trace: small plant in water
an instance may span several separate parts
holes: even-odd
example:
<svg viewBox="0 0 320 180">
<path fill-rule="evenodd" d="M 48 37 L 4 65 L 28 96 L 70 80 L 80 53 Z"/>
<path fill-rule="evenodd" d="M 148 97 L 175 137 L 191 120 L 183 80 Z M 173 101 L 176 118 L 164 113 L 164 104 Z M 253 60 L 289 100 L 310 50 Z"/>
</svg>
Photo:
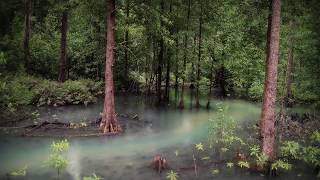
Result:
<svg viewBox="0 0 320 180">
<path fill-rule="evenodd" d="M 102 180 L 103 178 L 98 176 L 94 173 L 93 172 L 92 176 L 87 176 L 83 177 L 83 180 Z"/>
<path fill-rule="evenodd" d="M 196 150 L 200 151 L 204 151 L 204 147 L 202 143 L 201 142 L 195 145 Z"/>
<path fill-rule="evenodd" d="M 234 165 L 235 164 L 231 162 L 227 162 L 226 165 L 228 168 L 232 168 Z"/>
<path fill-rule="evenodd" d="M 238 164 L 239 167 L 242 168 L 250 168 L 250 166 L 249 162 L 245 161 L 239 161 Z"/>
<path fill-rule="evenodd" d="M 26 176 L 27 165 L 25 165 L 25 166 L 19 169 L 15 170 L 10 173 L 11 176 Z"/>
<path fill-rule="evenodd" d="M 172 170 L 168 173 L 167 174 L 166 178 L 170 180 L 177 180 L 178 178 L 178 174 Z"/>
<path fill-rule="evenodd" d="M 53 142 L 51 145 L 51 153 L 49 156 L 48 160 L 46 161 L 46 165 L 49 167 L 54 169 L 57 170 L 58 176 L 60 175 L 61 170 L 65 170 L 66 169 L 68 165 L 68 161 L 63 157 L 63 153 L 69 150 L 69 143 L 66 139 L 59 142 Z"/>
<path fill-rule="evenodd" d="M 211 172 L 212 175 L 216 175 L 220 173 L 220 170 L 218 169 L 213 169 Z"/>
</svg>

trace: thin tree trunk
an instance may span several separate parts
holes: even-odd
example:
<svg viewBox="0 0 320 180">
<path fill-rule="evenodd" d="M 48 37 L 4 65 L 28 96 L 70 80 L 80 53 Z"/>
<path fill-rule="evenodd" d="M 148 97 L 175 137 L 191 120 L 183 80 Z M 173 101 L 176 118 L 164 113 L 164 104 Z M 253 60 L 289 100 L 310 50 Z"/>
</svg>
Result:
<svg viewBox="0 0 320 180">
<path fill-rule="evenodd" d="M 166 77 L 165 94 L 165 101 L 168 103 L 170 99 L 169 100 L 170 82 L 170 75 L 171 63 L 172 49 L 169 47 L 167 50 L 167 60 Z M 169 14 L 173 13 L 172 12 L 172 0 L 170 1 Z M 171 26 L 170 31 L 170 35 L 174 34 L 173 33 L 173 29 Z"/>
<path fill-rule="evenodd" d="M 107 0 L 108 4 L 107 19 L 107 32 L 106 54 L 105 77 L 105 93 L 104 106 L 102 120 L 100 126 L 100 127 L 103 131 L 103 133 L 118 133 L 122 131 L 122 130 L 116 116 L 115 112 L 114 95 L 113 71 L 112 69 L 114 60 L 115 38 L 114 34 L 115 22 L 115 0 Z"/>
<path fill-rule="evenodd" d="M 169 98 L 170 84 L 170 71 L 171 67 L 170 63 L 172 54 L 171 49 L 168 49 L 167 63 L 166 74 L 166 78 L 165 93 L 165 101 L 168 102 L 169 102 Z"/>
<path fill-rule="evenodd" d="M 162 70 L 163 62 L 164 46 L 164 42 L 162 36 L 159 41 L 159 44 L 160 48 L 158 60 L 157 75 L 157 95 L 158 103 L 159 105 L 162 101 L 162 87 L 161 89 L 162 83 Z M 160 3 L 160 7 L 162 12 L 164 12 L 164 0 L 162 0 Z M 163 25 L 163 21 L 161 18 L 160 23 L 161 28 Z"/>
<path fill-rule="evenodd" d="M 291 87 L 293 76 L 294 65 L 293 52 L 293 43 L 292 34 L 289 38 L 289 42 L 288 57 L 287 63 L 286 80 L 286 84 L 285 101 L 285 105 L 288 107 L 292 107 L 292 91 Z M 290 20 L 290 28 L 292 23 Z"/>
<path fill-rule="evenodd" d="M 23 47 L 24 47 L 24 54 L 25 68 L 26 72 L 29 72 L 30 70 L 30 50 L 29 45 L 31 30 L 31 14 L 32 10 L 31 8 L 32 4 L 32 0 L 25 0 L 25 23 Z"/>
<path fill-rule="evenodd" d="M 179 106 L 180 109 L 184 109 L 184 92 L 185 86 L 184 88 L 185 83 L 185 79 L 186 79 L 185 75 L 187 59 L 187 41 L 188 37 L 186 32 L 184 39 L 184 55 L 183 68 L 182 83 L 181 90 L 181 94 Z M 188 7 L 187 16 L 186 31 L 188 31 L 189 27 L 190 16 L 191 6 L 191 0 L 188 0 Z"/>
<path fill-rule="evenodd" d="M 60 81 L 58 82 L 64 82 L 66 79 L 67 61 L 67 38 L 68 20 L 68 14 L 67 10 L 65 10 L 62 15 L 61 22 L 61 44 L 60 59 L 59 76 L 58 80 Z"/>
<path fill-rule="evenodd" d="M 274 160 L 275 154 L 274 150 L 275 134 L 275 115 L 276 97 L 277 75 L 277 68 L 279 56 L 280 27 L 280 23 L 281 1 L 279 0 L 272 0 L 272 16 L 270 25 L 271 25 L 269 37 L 269 46 L 268 53 L 267 57 L 268 57 L 266 64 L 266 72 L 263 101 L 260 125 L 260 132 L 262 139 L 262 152 L 268 156 L 268 160 L 270 161 Z"/>
<path fill-rule="evenodd" d="M 125 33 L 125 75 L 124 73 L 125 81 L 125 89 L 128 90 L 129 82 L 128 83 L 129 78 L 128 74 L 129 70 L 129 64 L 128 66 L 129 58 L 128 54 L 129 42 L 129 29 L 128 31 L 129 25 L 129 15 L 130 11 L 129 7 L 130 3 L 130 0 L 127 0 L 126 5 L 126 25 L 127 25 Z"/>
<path fill-rule="evenodd" d="M 177 104 L 178 95 L 179 81 L 178 83 L 179 78 L 178 71 L 179 73 L 178 68 L 179 64 L 178 61 L 179 57 L 178 56 L 179 46 L 178 37 L 176 40 L 176 44 L 175 59 L 175 86 L 174 84 L 175 90 L 175 108 Z"/>
<path fill-rule="evenodd" d="M 197 77 L 196 94 L 196 108 L 199 108 L 200 106 L 199 97 L 200 75 L 200 67 L 201 55 L 202 35 L 202 2 L 200 2 L 200 10 L 199 27 L 199 41 L 198 48 L 199 46 L 198 52 L 198 56 L 197 73 Z"/>
<path fill-rule="evenodd" d="M 214 52 L 213 52 L 211 65 L 210 70 L 210 74 L 209 76 L 210 82 L 209 86 L 208 99 L 206 107 L 208 109 L 210 109 L 210 104 L 212 92 L 213 82 L 213 77 L 214 63 L 215 61 Z"/>
</svg>

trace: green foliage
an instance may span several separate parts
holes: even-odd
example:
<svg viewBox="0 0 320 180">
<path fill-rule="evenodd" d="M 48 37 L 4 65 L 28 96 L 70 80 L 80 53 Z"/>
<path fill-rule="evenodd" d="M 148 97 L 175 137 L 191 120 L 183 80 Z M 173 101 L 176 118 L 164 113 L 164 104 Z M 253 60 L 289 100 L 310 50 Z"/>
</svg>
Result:
<svg viewBox="0 0 320 180">
<path fill-rule="evenodd" d="M 200 151 L 204 151 L 204 147 L 202 143 L 201 142 L 197 144 L 195 144 L 195 146 L 196 150 Z"/>
<path fill-rule="evenodd" d="M 73 81 L 69 80 L 61 84 L 54 81 L 44 80 L 30 76 L 22 75 L 18 75 L 13 77 L 0 78 L 0 105 L 8 107 L 10 104 L 14 106 L 24 105 L 35 104 L 39 106 L 46 105 L 54 105 L 54 106 L 70 104 L 87 104 L 91 103 L 96 102 L 96 97 L 103 94 L 103 83 L 99 82 L 95 82 L 91 80 L 81 80 Z"/>
<path fill-rule="evenodd" d="M 28 166 L 26 164 L 25 166 L 19 169 L 15 170 L 10 173 L 11 176 L 26 176 Z"/>
<path fill-rule="evenodd" d="M 83 180 L 101 180 L 104 179 L 98 176 L 94 173 L 93 172 L 92 176 L 89 176 L 83 177 Z"/>
<path fill-rule="evenodd" d="M 64 153 L 68 151 L 69 147 L 69 143 L 66 139 L 58 142 L 53 142 L 51 145 L 51 153 L 49 156 L 48 160 L 45 162 L 47 166 L 56 170 L 59 176 L 61 170 L 65 170 L 67 168 L 68 164 L 68 160 L 65 159 L 63 155 L 64 155 Z"/>
<path fill-rule="evenodd" d="M 309 146 L 304 148 L 303 149 L 303 160 L 308 163 L 316 167 L 318 166 L 319 168 L 320 164 L 320 148 L 318 147 Z"/>
<path fill-rule="evenodd" d="M 53 142 L 51 145 L 51 151 L 54 153 L 61 153 L 67 151 L 68 151 L 69 147 L 69 143 L 67 139 L 63 139 L 65 140 L 62 140 L 58 142 Z"/>
<path fill-rule="evenodd" d="M 177 180 L 178 178 L 178 174 L 172 170 L 171 171 L 167 173 L 166 179 L 173 180 Z"/>
<path fill-rule="evenodd" d="M 311 142 L 316 143 L 320 143 L 320 131 L 316 131 L 312 133 L 311 138 Z"/>
<path fill-rule="evenodd" d="M 288 142 L 284 142 L 282 146 L 280 148 L 280 152 L 282 156 L 289 158 L 295 159 L 299 159 L 301 154 L 300 155 L 301 151 L 301 147 L 299 143 L 292 141 L 286 141 Z"/>
<path fill-rule="evenodd" d="M 218 106 L 218 111 L 214 119 L 209 119 L 209 123 L 208 140 L 211 147 L 214 144 L 219 144 L 221 143 L 225 145 L 229 145 L 233 144 L 238 143 L 241 145 L 245 145 L 244 141 L 239 137 L 235 135 L 236 128 L 237 124 L 235 120 L 232 118 L 226 115 L 228 111 L 228 108 L 223 106 L 224 105 L 217 104 Z M 223 147 L 226 148 L 228 147 Z"/>
<path fill-rule="evenodd" d="M 250 168 L 250 165 L 248 161 L 238 161 L 237 165 L 241 168 Z"/>
<path fill-rule="evenodd" d="M 212 175 L 216 175 L 220 173 L 220 170 L 218 169 L 213 169 L 211 172 Z"/>
<path fill-rule="evenodd" d="M 48 159 L 47 162 L 47 166 L 56 170 L 57 170 L 59 176 L 61 170 L 65 170 L 66 169 L 68 165 L 68 161 L 61 155 L 57 153 L 52 153 L 54 154 L 50 154 Z"/>
<path fill-rule="evenodd" d="M 62 84 L 61 84 L 54 82 L 47 81 L 43 83 L 43 86 L 41 86 L 36 89 L 35 90 L 39 96 L 38 95 L 37 105 L 41 106 L 47 104 L 47 105 L 51 105 L 58 106 L 56 105 L 74 104 L 78 104 L 82 103 L 86 105 L 86 104 L 91 103 L 96 101 L 95 95 L 96 96 L 97 96 L 99 91 L 98 90 L 89 88 L 92 87 L 96 88 L 96 86 L 90 86 L 94 84 L 92 81 L 87 80 L 71 81 L 69 80 Z"/>
<path fill-rule="evenodd" d="M 281 170 L 279 169 L 285 170 L 287 171 L 292 169 L 292 165 L 285 161 L 281 160 L 276 160 L 276 161 L 272 163 L 271 168 L 273 170 Z"/>
<path fill-rule="evenodd" d="M 226 165 L 228 168 L 232 168 L 234 165 L 234 163 L 232 162 L 227 162 Z"/>
<path fill-rule="evenodd" d="M 254 157 L 256 161 L 256 164 L 260 167 L 264 167 L 266 165 L 268 158 L 268 156 L 261 152 L 261 150 L 259 146 L 258 145 L 254 145 L 250 147 L 250 156 Z"/>
</svg>

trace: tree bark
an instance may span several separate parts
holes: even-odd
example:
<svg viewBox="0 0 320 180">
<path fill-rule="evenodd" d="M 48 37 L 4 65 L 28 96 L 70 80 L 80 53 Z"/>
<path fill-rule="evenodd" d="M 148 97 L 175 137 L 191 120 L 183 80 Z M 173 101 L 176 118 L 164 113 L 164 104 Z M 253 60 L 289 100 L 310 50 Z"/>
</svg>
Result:
<svg viewBox="0 0 320 180">
<path fill-rule="evenodd" d="M 196 94 L 196 108 L 199 108 L 200 107 L 199 96 L 200 77 L 200 71 L 201 73 L 200 68 L 201 55 L 202 35 L 202 3 L 200 0 L 200 9 L 199 26 L 199 34 L 198 55 L 197 73 L 197 77 Z"/>
<path fill-rule="evenodd" d="M 115 111 L 114 94 L 113 71 L 112 69 L 114 60 L 115 38 L 114 34 L 115 22 L 115 0 L 107 0 L 108 4 L 107 19 L 107 30 L 106 34 L 107 38 L 106 45 L 106 54 L 105 77 L 105 93 L 104 106 L 102 120 L 100 124 L 100 127 L 104 134 L 105 133 L 118 133 L 122 131 L 121 127 L 116 117 Z"/>
<path fill-rule="evenodd" d="M 25 19 L 24 36 L 23 46 L 24 48 L 24 57 L 26 73 L 30 71 L 30 46 L 29 46 L 31 30 L 31 14 L 32 10 L 31 8 L 32 4 L 32 0 L 25 0 Z"/>
<path fill-rule="evenodd" d="M 164 48 L 164 44 L 163 37 L 160 37 L 159 43 L 160 49 L 158 59 L 157 76 L 157 93 L 158 103 L 159 105 L 162 101 L 162 72 L 163 60 Z M 164 0 L 162 0 L 160 3 L 160 7 L 162 12 L 164 12 Z M 164 26 L 163 25 L 163 21 L 161 18 L 160 23 L 160 27 Z"/>
<path fill-rule="evenodd" d="M 124 78 L 125 82 L 125 89 L 128 90 L 129 86 L 129 81 L 128 83 L 129 78 L 128 74 L 129 70 L 129 63 L 128 65 L 129 59 L 128 53 L 129 43 L 129 29 L 128 31 L 129 25 L 129 16 L 130 10 L 129 8 L 130 4 L 130 0 L 127 0 L 126 5 L 126 25 L 127 25 L 125 33 L 125 71 L 124 75 L 125 79 Z"/>
<path fill-rule="evenodd" d="M 61 42 L 60 59 L 59 76 L 58 81 L 60 82 L 64 82 L 66 79 L 67 61 L 67 38 L 68 20 L 68 13 L 65 9 L 62 15 L 61 22 Z"/>
<path fill-rule="evenodd" d="M 292 103 L 292 98 L 293 98 L 291 86 L 293 78 L 294 65 L 293 48 L 293 42 L 292 35 L 290 35 L 289 40 L 288 58 L 287 62 L 286 79 L 286 88 L 285 97 L 284 102 L 285 100 L 285 105 L 288 107 L 292 107 L 293 101 Z M 290 27 L 292 26 L 292 22 L 290 22 Z"/>
<path fill-rule="evenodd" d="M 165 94 L 165 101 L 168 103 L 170 99 L 169 100 L 170 88 L 170 77 L 171 63 L 172 53 L 172 49 L 169 47 L 168 46 L 167 53 L 167 60 L 166 77 Z M 171 15 L 172 11 L 172 0 L 170 2 L 169 12 Z M 171 37 L 173 33 L 173 29 L 171 26 L 170 28 L 170 33 Z"/>
<path fill-rule="evenodd" d="M 188 37 L 186 32 L 184 39 L 184 52 L 183 71 L 182 80 L 181 93 L 179 105 L 178 107 L 181 109 L 184 109 L 184 92 L 185 86 L 184 88 L 186 76 L 185 75 L 186 68 L 187 56 L 187 43 Z M 187 16 L 186 31 L 188 31 L 189 27 L 190 16 L 191 4 L 191 0 L 188 0 L 188 7 Z"/>
<path fill-rule="evenodd" d="M 213 81 L 213 74 L 214 66 L 215 58 L 214 51 L 212 55 L 212 60 L 210 69 L 210 73 L 209 77 L 210 81 L 209 87 L 208 98 L 206 108 L 209 109 L 210 109 L 210 102 L 212 93 Z"/>
<path fill-rule="evenodd" d="M 178 69 L 179 63 L 178 64 L 179 55 L 178 57 L 179 51 L 178 53 L 179 49 L 179 44 L 178 37 L 175 42 L 176 42 L 175 58 L 175 86 L 174 84 L 175 92 L 175 108 L 177 104 L 178 95 L 179 81 L 178 83 L 179 77 L 178 73 L 179 73 Z"/>
<path fill-rule="evenodd" d="M 266 69 L 266 73 L 265 80 L 263 101 L 260 125 L 260 132 L 262 140 L 262 152 L 268 156 L 268 160 L 270 161 L 274 160 L 275 155 L 274 154 L 275 130 L 275 115 L 276 97 L 277 75 L 277 68 L 279 56 L 280 27 L 281 0 L 272 0 L 272 13 L 270 26 L 269 43 L 269 47 L 267 55 Z"/>
</svg>

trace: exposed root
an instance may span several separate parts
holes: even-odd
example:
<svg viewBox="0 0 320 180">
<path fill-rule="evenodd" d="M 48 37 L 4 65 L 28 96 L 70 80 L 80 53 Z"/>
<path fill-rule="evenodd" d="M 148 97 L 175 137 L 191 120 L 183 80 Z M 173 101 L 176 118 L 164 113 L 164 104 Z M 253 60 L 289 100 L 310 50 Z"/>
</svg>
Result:
<svg viewBox="0 0 320 180">
<path fill-rule="evenodd" d="M 168 167 L 166 158 L 158 154 L 159 155 L 155 155 L 153 158 L 152 164 L 153 168 L 153 169 L 157 170 L 159 174 Z"/>
</svg>

